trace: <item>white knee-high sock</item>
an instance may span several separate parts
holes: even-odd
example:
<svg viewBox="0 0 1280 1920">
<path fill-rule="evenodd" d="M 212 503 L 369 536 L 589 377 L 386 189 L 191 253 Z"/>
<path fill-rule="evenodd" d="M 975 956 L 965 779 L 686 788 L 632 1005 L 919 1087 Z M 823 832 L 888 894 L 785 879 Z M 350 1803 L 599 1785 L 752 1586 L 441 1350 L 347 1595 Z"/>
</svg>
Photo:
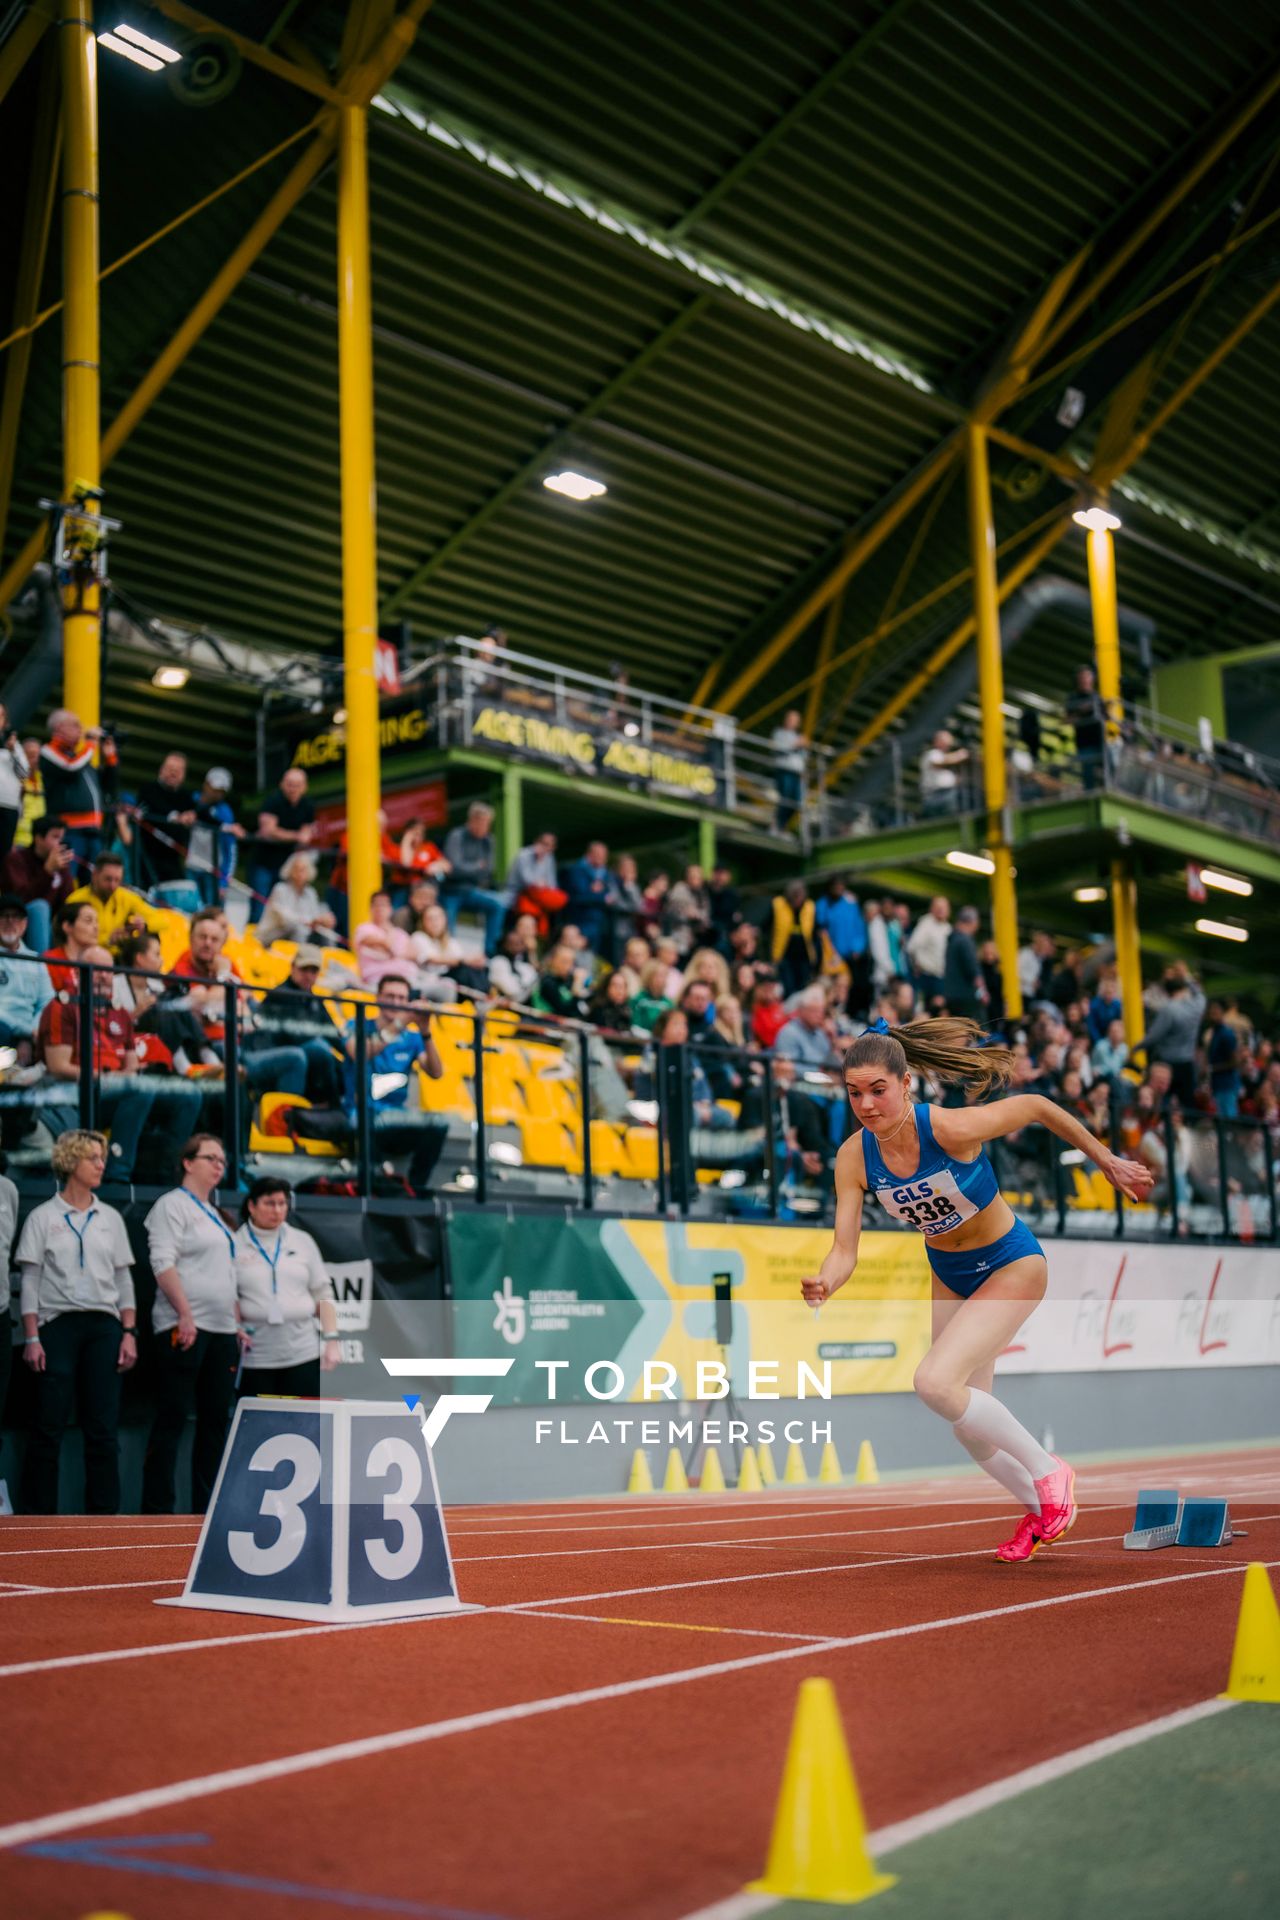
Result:
<svg viewBox="0 0 1280 1920">
<path fill-rule="evenodd" d="M 953 1423 L 953 1430 L 963 1446 L 970 1439 L 986 1443 L 1009 1455 L 1036 1480 L 1054 1471 L 1054 1459 L 998 1400 L 982 1390 L 970 1387 L 968 1404 L 960 1420 Z"/>
<path fill-rule="evenodd" d="M 1032 1514 L 1040 1513 L 1040 1504 L 1030 1472 L 1010 1455 L 1002 1450 L 991 1451 L 989 1443 L 976 1441 L 957 1432 L 957 1437 L 978 1465 L 1007 1490 Z"/>
</svg>

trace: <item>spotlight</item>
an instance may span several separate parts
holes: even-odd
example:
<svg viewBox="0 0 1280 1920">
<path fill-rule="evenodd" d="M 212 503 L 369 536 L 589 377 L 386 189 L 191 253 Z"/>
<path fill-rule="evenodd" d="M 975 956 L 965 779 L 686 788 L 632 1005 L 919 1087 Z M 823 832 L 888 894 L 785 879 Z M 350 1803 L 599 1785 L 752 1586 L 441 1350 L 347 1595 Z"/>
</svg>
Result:
<svg viewBox="0 0 1280 1920">
<path fill-rule="evenodd" d="M 168 690 L 177 690 L 185 687 L 190 677 L 189 669 L 179 665 L 167 665 L 157 668 L 152 674 L 152 684 L 158 688 Z"/>
<path fill-rule="evenodd" d="M 166 66 L 178 63 L 183 57 L 178 51 L 140 31 L 127 23 L 120 23 L 115 29 L 98 34 L 98 43 L 150 72 L 162 72 Z"/>
<path fill-rule="evenodd" d="M 995 862 L 987 855 L 972 854 L 962 850 L 948 851 L 945 857 L 947 865 L 967 871 L 988 875 L 995 873 Z"/>
<path fill-rule="evenodd" d="M 1250 881 L 1222 871 L 1210 868 L 1200 868 L 1200 878 L 1204 885 L 1242 897 L 1251 897 L 1254 891 L 1253 885 Z"/>
<path fill-rule="evenodd" d="M 1239 943 L 1245 943 L 1249 937 L 1247 929 L 1238 925 L 1205 918 L 1195 920 L 1195 931 Z"/>
<path fill-rule="evenodd" d="M 1106 889 L 1101 886 L 1083 886 L 1073 890 L 1073 899 L 1077 902 L 1083 904 L 1091 904 L 1103 902 L 1107 897 Z"/>
<path fill-rule="evenodd" d="M 547 475 L 543 481 L 544 488 L 578 501 L 584 501 L 605 495 L 608 490 L 604 483 L 569 468 L 558 473 Z"/>
<path fill-rule="evenodd" d="M 1075 523 L 1092 532 L 1115 531 L 1120 530 L 1123 524 L 1120 518 L 1106 509 L 1096 506 L 1074 510 L 1072 517 Z"/>
</svg>

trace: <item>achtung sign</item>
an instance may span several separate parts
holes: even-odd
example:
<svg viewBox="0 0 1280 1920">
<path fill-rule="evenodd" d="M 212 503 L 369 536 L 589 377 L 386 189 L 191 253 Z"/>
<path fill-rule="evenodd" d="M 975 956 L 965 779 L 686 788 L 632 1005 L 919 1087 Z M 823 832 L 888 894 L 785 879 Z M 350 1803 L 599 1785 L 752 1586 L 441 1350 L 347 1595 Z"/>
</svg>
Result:
<svg viewBox="0 0 1280 1920">
<path fill-rule="evenodd" d="M 622 779 L 643 781 L 650 787 L 710 798 L 716 794 L 716 774 L 711 766 L 613 735 L 606 743 L 592 732 L 487 705 L 475 717 L 471 730 L 473 739 L 487 740 L 520 753 L 607 771 Z"/>
</svg>

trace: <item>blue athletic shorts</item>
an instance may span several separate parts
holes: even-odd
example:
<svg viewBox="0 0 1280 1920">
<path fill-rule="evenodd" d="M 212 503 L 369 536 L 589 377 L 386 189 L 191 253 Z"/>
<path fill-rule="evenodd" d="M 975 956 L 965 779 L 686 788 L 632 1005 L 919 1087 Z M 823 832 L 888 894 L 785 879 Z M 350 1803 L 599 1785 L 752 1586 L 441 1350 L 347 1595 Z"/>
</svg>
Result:
<svg viewBox="0 0 1280 1920">
<path fill-rule="evenodd" d="M 1042 1254 L 1043 1250 L 1033 1234 L 1020 1220 L 996 1242 L 963 1251 L 945 1251 L 926 1242 L 927 1255 L 933 1272 L 946 1288 L 962 1298 L 971 1297 L 993 1273 L 1019 1259 L 1032 1255 Z"/>
</svg>

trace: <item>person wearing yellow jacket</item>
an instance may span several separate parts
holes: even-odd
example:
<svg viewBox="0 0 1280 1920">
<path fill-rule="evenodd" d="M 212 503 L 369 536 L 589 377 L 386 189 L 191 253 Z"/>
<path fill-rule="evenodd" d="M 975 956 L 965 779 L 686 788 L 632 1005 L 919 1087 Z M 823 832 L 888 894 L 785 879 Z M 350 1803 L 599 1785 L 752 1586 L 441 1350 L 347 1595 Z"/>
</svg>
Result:
<svg viewBox="0 0 1280 1920">
<path fill-rule="evenodd" d="M 154 906 L 141 895 L 123 884 L 124 863 L 118 854 L 103 853 L 94 861 L 89 883 L 76 889 L 68 898 L 69 902 L 93 904 L 98 912 L 100 942 L 112 949 L 126 933 L 144 928 L 149 931 L 159 933 L 165 925 L 165 911 Z"/>
<path fill-rule="evenodd" d="M 793 880 L 772 900 L 771 957 L 788 996 L 802 989 L 819 969 L 821 960 L 820 945 L 816 928 L 816 909 L 803 881 Z"/>
</svg>

